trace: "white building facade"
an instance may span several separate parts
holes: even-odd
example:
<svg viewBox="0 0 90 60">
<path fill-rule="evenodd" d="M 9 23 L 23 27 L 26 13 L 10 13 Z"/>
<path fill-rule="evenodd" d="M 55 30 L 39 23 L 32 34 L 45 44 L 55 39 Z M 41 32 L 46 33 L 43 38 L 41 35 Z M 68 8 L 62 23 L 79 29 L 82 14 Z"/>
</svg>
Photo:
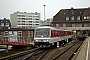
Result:
<svg viewBox="0 0 90 60">
<path fill-rule="evenodd" d="M 47 20 L 43 21 L 44 25 L 50 26 L 49 25 L 51 24 L 49 23 L 53 21 L 53 18 L 48 18 Z"/>
<path fill-rule="evenodd" d="M 29 13 L 25 12 L 20 12 L 18 11 L 12 14 L 10 14 L 11 26 L 13 27 L 26 28 L 33 28 L 41 26 L 40 25 L 40 13 L 37 12 L 33 13 L 34 12 Z"/>
</svg>

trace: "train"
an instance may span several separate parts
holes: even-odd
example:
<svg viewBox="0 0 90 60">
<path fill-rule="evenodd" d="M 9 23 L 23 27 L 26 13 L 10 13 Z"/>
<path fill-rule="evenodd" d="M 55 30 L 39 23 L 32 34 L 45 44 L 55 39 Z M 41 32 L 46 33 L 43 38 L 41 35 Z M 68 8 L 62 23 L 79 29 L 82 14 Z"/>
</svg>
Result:
<svg viewBox="0 0 90 60">
<path fill-rule="evenodd" d="M 86 30 L 76 30 L 76 36 L 79 40 L 83 41 L 84 40 L 88 37 L 88 31 Z"/>
<path fill-rule="evenodd" d="M 43 26 L 35 28 L 35 32 L 34 36 L 35 34 L 34 39 L 34 46 L 37 47 L 43 47 L 41 48 L 46 47 L 50 47 L 54 45 L 56 45 L 54 44 L 58 42 L 67 41 L 68 43 L 68 39 L 71 39 L 74 35 L 72 31 L 70 30 L 57 28 L 55 27 L 46 26 Z"/>
</svg>

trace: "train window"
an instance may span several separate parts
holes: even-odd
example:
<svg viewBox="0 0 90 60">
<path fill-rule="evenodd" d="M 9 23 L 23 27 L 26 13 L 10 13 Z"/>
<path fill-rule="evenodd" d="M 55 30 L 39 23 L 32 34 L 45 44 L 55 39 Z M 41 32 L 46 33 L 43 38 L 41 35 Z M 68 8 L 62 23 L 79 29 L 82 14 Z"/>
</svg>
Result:
<svg viewBox="0 0 90 60">
<path fill-rule="evenodd" d="M 63 31 L 60 31 L 60 35 L 63 36 Z"/>
<path fill-rule="evenodd" d="M 49 32 L 50 34 L 50 29 L 36 29 L 36 37 L 49 37 L 50 36 Z"/>
<path fill-rule="evenodd" d="M 61 36 L 60 31 L 59 32 L 59 36 Z"/>
<path fill-rule="evenodd" d="M 54 37 L 56 37 L 56 34 L 54 29 Z"/>
<path fill-rule="evenodd" d="M 58 37 L 60 36 L 59 33 L 60 34 L 58 30 Z"/>
<path fill-rule="evenodd" d="M 55 31 L 55 37 L 59 36 L 58 35 L 58 31 L 56 29 Z"/>
<path fill-rule="evenodd" d="M 68 31 L 68 35 L 72 35 L 72 32 Z"/>
<path fill-rule="evenodd" d="M 54 37 L 54 33 L 52 29 L 51 32 L 51 37 Z"/>
<path fill-rule="evenodd" d="M 65 31 L 65 36 L 69 35 L 68 34 L 68 31 Z"/>
</svg>

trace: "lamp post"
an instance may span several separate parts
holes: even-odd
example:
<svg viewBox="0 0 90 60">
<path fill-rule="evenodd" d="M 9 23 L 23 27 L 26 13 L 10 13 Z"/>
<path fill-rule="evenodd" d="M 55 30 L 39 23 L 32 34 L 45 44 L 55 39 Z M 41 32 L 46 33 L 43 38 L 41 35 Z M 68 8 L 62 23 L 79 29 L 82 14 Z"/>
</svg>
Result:
<svg viewBox="0 0 90 60">
<path fill-rule="evenodd" d="M 47 5 L 43 5 L 44 7 L 44 21 L 45 21 L 45 6 Z M 43 21 L 44 25 L 45 25 L 45 22 L 44 23 Z"/>
</svg>

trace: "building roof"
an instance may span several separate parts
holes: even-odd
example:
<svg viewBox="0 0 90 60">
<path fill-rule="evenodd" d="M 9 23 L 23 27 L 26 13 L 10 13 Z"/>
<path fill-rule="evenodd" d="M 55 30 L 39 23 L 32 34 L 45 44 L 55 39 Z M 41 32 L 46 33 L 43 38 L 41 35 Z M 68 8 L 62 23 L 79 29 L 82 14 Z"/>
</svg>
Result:
<svg viewBox="0 0 90 60">
<path fill-rule="evenodd" d="M 76 19 L 77 21 L 77 16 L 80 16 L 80 19 L 82 19 L 82 16 L 84 13 L 88 8 L 80 8 L 76 9 L 73 8 L 69 9 L 62 9 L 53 17 L 53 19 L 54 17 L 53 22 L 57 22 L 66 21 L 66 19 L 65 19 L 67 16 L 70 17 L 74 16 L 75 18 L 74 22 Z M 70 20 L 69 19 L 69 21 L 70 21 Z M 72 20 L 71 19 L 71 21 L 72 21 Z"/>
<path fill-rule="evenodd" d="M 33 30 L 35 29 L 29 28 L 12 28 L 6 29 L 8 28 L 4 28 L 0 29 L 0 31 L 28 31 Z"/>
</svg>

